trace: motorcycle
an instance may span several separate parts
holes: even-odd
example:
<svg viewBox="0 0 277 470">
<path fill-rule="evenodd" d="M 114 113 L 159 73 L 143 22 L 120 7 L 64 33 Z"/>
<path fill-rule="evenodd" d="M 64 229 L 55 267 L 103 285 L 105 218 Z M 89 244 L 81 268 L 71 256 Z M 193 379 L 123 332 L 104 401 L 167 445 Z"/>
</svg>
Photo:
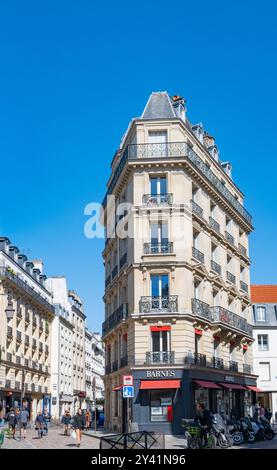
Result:
<svg viewBox="0 0 277 470">
<path fill-rule="evenodd" d="M 262 416 L 255 421 L 259 423 L 259 425 L 263 427 L 264 437 L 267 440 L 271 440 L 274 438 L 275 434 L 275 433 L 271 427 L 271 426 L 268 420 L 263 416 Z"/>
<path fill-rule="evenodd" d="M 244 436 L 244 440 L 249 443 L 254 443 L 256 440 L 256 436 L 252 426 L 251 421 L 247 418 L 243 417 L 245 418 L 241 418 L 240 423 L 240 429 Z"/>
<path fill-rule="evenodd" d="M 232 446 L 234 442 L 225 423 L 220 414 L 217 413 L 213 415 L 212 428 L 212 432 L 213 432 L 215 436 L 217 441 L 217 445 L 222 448 L 227 448 Z"/>
<path fill-rule="evenodd" d="M 237 421 L 234 419 L 228 421 L 228 431 L 231 436 L 233 440 L 234 445 L 239 445 L 243 444 L 244 440 L 245 440 L 243 432 L 241 430 L 241 426 L 240 421 Z"/>
</svg>

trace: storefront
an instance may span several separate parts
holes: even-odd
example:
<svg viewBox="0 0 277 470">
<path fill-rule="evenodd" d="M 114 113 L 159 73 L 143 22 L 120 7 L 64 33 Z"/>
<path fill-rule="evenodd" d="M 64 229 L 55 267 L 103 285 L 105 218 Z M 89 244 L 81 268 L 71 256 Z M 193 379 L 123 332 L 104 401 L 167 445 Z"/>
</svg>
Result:
<svg viewBox="0 0 277 470">
<path fill-rule="evenodd" d="M 194 418 L 196 410 L 196 404 L 201 401 L 213 413 L 219 412 L 224 418 L 233 415 L 237 417 L 250 414 L 252 406 L 256 399 L 255 389 L 256 385 L 256 377 L 250 378 L 240 374 L 227 374 L 222 370 L 173 369 L 156 369 L 133 370 L 135 395 L 133 400 L 131 413 L 132 417 L 133 428 L 140 430 L 158 431 L 167 434 L 182 434 L 181 418 Z M 123 410 L 123 421 L 127 411 Z M 124 400 L 122 405 L 126 407 Z"/>
</svg>

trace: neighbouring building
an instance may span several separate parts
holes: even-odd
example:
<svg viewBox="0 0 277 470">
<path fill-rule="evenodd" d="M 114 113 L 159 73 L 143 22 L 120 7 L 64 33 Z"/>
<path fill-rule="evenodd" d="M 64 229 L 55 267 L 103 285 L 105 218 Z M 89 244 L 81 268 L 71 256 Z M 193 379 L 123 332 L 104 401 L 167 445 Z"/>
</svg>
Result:
<svg viewBox="0 0 277 470">
<path fill-rule="evenodd" d="M 253 361 L 254 373 L 258 375 L 258 387 L 260 391 L 257 395 L 257 399 L 263 403 L 265 407 L 270 408 L 273 413 L 273 418 L 277 423 L 277 285 L 251 285 L 251 299 L 253 306 L 253 312 L 254 334 L 255 342 L 253 348 Z"/>
<path fill-rule="evenodd" d="M 101 335 L 95 332 L 90 332 L 86 327 L 85 336 L 85 356 L 86 378 L 86 400 L 88 408 L 94 408 L 95 403 L 96 401 L 96 405 L 103 402 L 104 398 L 104 383 L 103 381 L 105 360 L 104 357 L 104 350 Z"/>
<path fill-rule="evenodd" d="M 127 414 L 132 422 L 133 429 L 180 433 L 180 419 L 194 416 L 196 401 L 204 402 L 213 412 L 238 416 L 248 412 L 256 398 L 256 378 L 252 370 L 252 352 L 253 334 L 250 295 L 248 236 L 253 229 L 251 216 L 244 207 L 244 195 L 232 179 L 230 162 L 220 162 L 218 149 L 213 137 L 206 132 L 201 123 L 193 125 L 188 121 L 185 100 L 178 96 L 170 97 L 165 91 L 151 94 L 141 117 L 131 120 L 111 164 L 111 174 L 103 204 L 103 216 L 106 232 L 106 238 L 103 256 L 105 267 L 105 320 L 103 324 L 103 339 L 105 343 L 105 417 L 107 428 L 124 432 L 127 428 Z M 133 374 L 135 395 L 128 411 L 126 399 L 122 399 L 122 378 L 124 374 Z"/>
<path fill-rule="evenodd" d="M 31 419 L 35 419 L 37 412 L 46 408 L 50 409 L 51 401 L 50 381 L 51 365 L 51 329 L 54 316 L 54 307 L 52 303 L 52 296 L 46 285 L 46 277 L 42 271 L 43 265 L 41 261 L 31 261 L 15 246 L 11 244 L 8 238 L 0 236 L 0 383 L 0 401 L 3 405 L 6 414 L 11 407 L 20 406 L 22 402 L 26 403 L 30 411 Z"/>
<path fill-rule="evenodd" d="M 86 393 L 85 376 L 86 372 L 85 367 L 85 321 L 86 317 L 85 315 L 82 301 L 75 291 L 69 290 L 68 295 L 72 313 L 72 320 L 74 328 L 73 333 L 73 392 L 74 396 L 73 409 L 74 414 L 78 408 L 86 408 Z"/>
<path fill-rule="evenodd" d="M 52 353 L 51 358 L 51 389 L 52 401 L 51 412 L 52 416 L 58 419 L 61 417 L 65 410 L 70 410 L 71 414 L 73 413 L 73 403 L 74 399 L 73 390 L 73 343 L 74 327 L 72 317 L 71 305 L 68 299 L 67 281 L 65 277 L 52 277 L 47 279 L 47 286 L 53 295 L 53 301 L 55 309 L 55 316 L 52 326 L 51 349 Z"/>
</svg>

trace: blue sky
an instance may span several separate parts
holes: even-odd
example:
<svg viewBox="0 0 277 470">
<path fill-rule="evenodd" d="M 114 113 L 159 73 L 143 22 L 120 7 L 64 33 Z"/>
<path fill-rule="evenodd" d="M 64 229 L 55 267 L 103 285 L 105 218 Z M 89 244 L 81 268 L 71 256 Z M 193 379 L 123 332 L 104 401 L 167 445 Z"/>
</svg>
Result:
<svg viewBox="0 0 277 470">
<path fill-rule="evenodd" d="M 245 195 L 245 206 L 253 214 L 255 231 L 250 240 L 253 283 L 276 283 L 277 252 L 275 242 L 277 232 L 276 215 L 276 183 L 277 165 L 275 112 L 277 108 L 276 2 L 265 0 L 262 5 L 252 1 L 174 1 L 106 2 L 59 0 L 43 2 L 2 0 L 0 6 L 0 140 L 1 188 L 0 233 L 7 236 L 31 258 L 43 258 L 47 275 L 67 275 L 69 287 L 74 289 L 84 298 L 89 328 L 100 329 L 103 315 L 102 301 L 104 276 L 101 254 L 104 240 L 89 240 L 84 237 L 83 226 L 86 218 L 83 214 L 84 206 L 91 201 L 102 201 L 111 160 L 131 117 L 140 115 L 151 92 L 167 90 L 170 94 L 180 94 L 186 97 L 190 121 L 203 123 L 206 129 L 216 137 L 222 160 L 232 161 L 234 179 Z"/>
</svg>

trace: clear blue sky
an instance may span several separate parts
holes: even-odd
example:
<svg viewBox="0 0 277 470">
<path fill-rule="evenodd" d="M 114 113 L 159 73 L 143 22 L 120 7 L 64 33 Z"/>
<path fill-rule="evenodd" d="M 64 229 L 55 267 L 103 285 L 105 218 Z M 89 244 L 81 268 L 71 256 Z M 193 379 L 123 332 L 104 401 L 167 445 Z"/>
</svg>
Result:
<svg viewBox="0 0 277 470">
<path fill-rule="evenodd" d="M 206 129 L 215 136 L 223 159 L 232 161 L 234 179 L 246 196 L 245 205 L 254 217 L 255 233 L 251 235 L 252 283 L 277 283 L 276 234 L 276 179 L 277 169 L 276 134 L 277 84 L 276 31 L 277 6 L 275 1 L 254 2 L 250 1 L 185 1 L 96 2 L 91 0 L 19 1 L 2 0 L 0 8 L 0 132 L 1 190 L 0 233 L 7 236 L 31 258 L 43 258 L 47 275 L 66 275 L 70 286 L 84 298 L 89 328 L 100 329 L 103 313 L 102 301 L 104 277 L 101 255 L 104 240 L 88 240 L 83 236 L 84 206 L 90 201 L 102 201 L 113 155 L 131 117 L 140 115 L 151 92 L 167 90 L 170 94 L 180 94 L 186 97 L 190 120 L 194 122 L 202 121 Z"/>
</svg>

